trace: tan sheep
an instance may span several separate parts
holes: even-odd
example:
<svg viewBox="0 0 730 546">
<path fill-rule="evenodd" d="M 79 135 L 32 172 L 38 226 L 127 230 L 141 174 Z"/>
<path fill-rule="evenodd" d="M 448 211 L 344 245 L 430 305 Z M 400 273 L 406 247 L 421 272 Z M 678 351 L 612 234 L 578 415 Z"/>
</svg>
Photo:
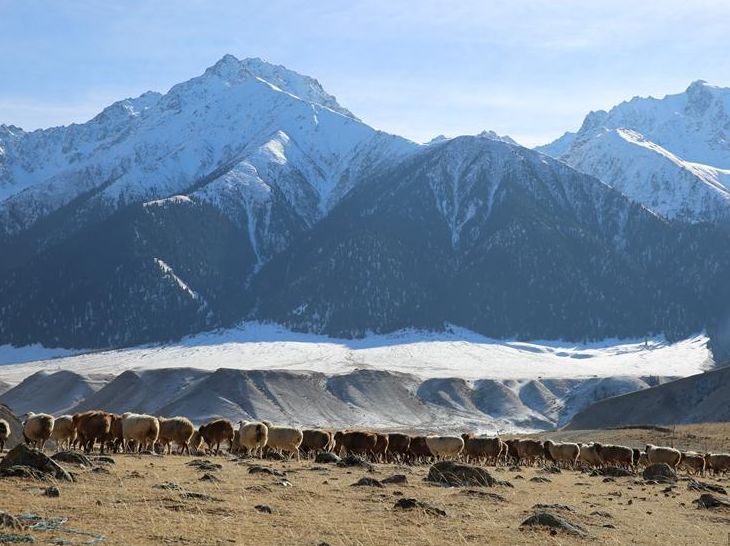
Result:
<svg viewBox="0 0 730 546">
<path fill-rule="evenodd" d="M 158 441 L 161 445 L 164 453 L 165 449 L 169 455 L 171 452 L 171 447 L 173 442 L 179 447 L 181 455 L 186 452 L 190 456 L 189 442 L 195 431 L 195 427 L 191 421 L 185 417 L 179 417 L 165 418 L 162 417 L 158 418 L 159 424 L 159 432 Z"/>
<path fill-rule="evenodd" d="M 267 445 L 268 437 L 268 427 L 261 422 L 244 421 L 240 421 L 239 426 L 239 446 L 249 451 L 251 454 L 261 456 L 263 453 L 263 448 Z"/>
<path fill-rule="evenodd" d="M 438 460 L 457 457 L 464 450 L 464 439 L 458 436 L 426 436 L 426 444 L 433 455 Z"/>
<path fill-rule="evenodd" d="M 50 438 L 55 441 L 57 450 L 70 449 L 72 444 L 76 440 L 77 434 L 72 415 L 63 415 L 55 418 L 54 426 Z"/>
<path fill-rule="evenodd" d="M 648 443 L 645 450 L 649 464 L 666 463 L 675 470 L 680 461 L 682 456 L 680 451 L 674 448 L 657 446 Z"/>
<path fill-rule="evenodd" d="M 590 466 L 597 467 L 601 465 L 601 460 L 597 452 L 596 446 L 593 442 L 589 444 L 579 444 L 579 461 Z"/>
<path fill-rule="evenodd" d="M 51 436 L 55 421 L 54 417 L 48 414 L 28 412 L 26 420 L 23 425 L 23 433 L 26 444 L 38 447 L 43 450 L 46 442 Z"/>
<path fill-rule="evenodd" d="M 580 454 L 580 448 L 578 444 L 574 443 L 555 443 L 548 439 L 544 444 L 545 455 L 558 465 L 563 465 L 574 469 Z"/>
<path fill-rule="evenodd" d="M 11 434 L 11 429 L 9 424 L 5 419 L 0 419 L 0 453 L 4 450 L 5 443 Z"/>
<path fill-rule="evenodd" d="M 278 426 L 267 426 L 268 429 L 267 446 L 272 449 L 279 451 L 286 451 L 291 457 L 294 453 L 299 461 L 300 459 L 299 447 L 303 440 L 303 432 L 297 428 Z"/>
<path fill-rule="evenodd" d="M 122 429 L 126 452 L 128 444 L 131 440 L 135 441 L 137 451 L 141 452 L 146 451 L 151 451 L 158 438 L 160 430 L 160 424 L 157 418 L 149 415 L 127 412 L 122 415 Z"/>
</svg>

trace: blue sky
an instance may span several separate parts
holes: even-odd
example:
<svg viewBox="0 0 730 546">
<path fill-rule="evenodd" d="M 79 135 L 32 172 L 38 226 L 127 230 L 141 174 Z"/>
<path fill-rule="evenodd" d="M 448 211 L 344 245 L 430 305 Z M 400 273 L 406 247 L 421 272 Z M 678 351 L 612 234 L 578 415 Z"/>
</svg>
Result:
<svg viewBox="0 0 730 546">
<path fill-rule="evenodd" d="M 605 108 L 636 95 L 660 96 L 684 90 L 691 81 L 702 78 L 715 85 L 730 86 L 730 0 L 649 0 L 397 1 L 264 0 L 217 1 L 0 0 L 0 121 L 31 129 L 87 120 L 112 101 L 149 90 L 166 91 L 172 84 L 194 77 L 227 52 L 240 57 L 257 56 L 315 77 L 345 106 L 372 126 L 422 141 L 441 133 L 451 136 L 492 129 L 530 146 L 548 141 L 571 129 L 576 129 L 588 110 Z"/>
</svg>

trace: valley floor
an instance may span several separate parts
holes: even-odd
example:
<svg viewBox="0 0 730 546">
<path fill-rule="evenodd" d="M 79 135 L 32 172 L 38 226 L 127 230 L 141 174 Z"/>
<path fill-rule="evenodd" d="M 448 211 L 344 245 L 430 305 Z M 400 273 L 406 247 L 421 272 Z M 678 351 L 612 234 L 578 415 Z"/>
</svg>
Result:
<svg viewBox="0 0 730 546">
<path fill-rule="evenodd" d="M 202 481 L 204 473 L 189 466 L 190 456 L 115 455 L 115 464 L 101 466 L 108 470 L 93 470 L 65 465 L 78 476 L 74 484 L 59 483 L 60 498 L 43 496 L 47 483 L 8 478 L 0 479 L 0 510 L 16 515 L 33 513 L 43 518 L 68 517 L 67 527 L 82 531 L 89 536 L 57 531 L 26 530 L 19 533 L 33 536 L 38 544 L 61 538 L 80 544 L 99 534 L 108 545 L 199 544 L 323 545 L 439 544 L 726 544 L 730 513 L 696 508 L 698 493 L 687 489 L 687 481 L 679 481 L 675 487 L 645 484 L 639 477 L 617 478 L 611 482 L 572 470 L 550 475 L 536 468 L 489 468 L 493 475 L 514 485 L 488 488 L 444 488 L 424 483 L 429 466 L 377 465 L 374 472 L 303 462 L 236 461 L 223 456 L 209 458 L 223 467 L 212 473 L 220 482 Z M 539 504 L 566 504 L 571 510 L 560 509 L 566 518 L 583 526 L 589 534 L 586 539 L 539 529 L 526 529 L 519 526 Z M 394 506 L 398 498 L 415 498 L 447 511 L 447 516 L 432 515 L 419 510 L 405 511 Z M 398 473 L 407 476 L 407 483 L 376 488 L 351 486 L 364 476 L 380 479 Z M 284 477 L 249 473 L 250 464 L 260 464 L 286 473 Z M 730 487 L 730 477 L 702 479 Z M 260 512 L 258 505 L 268 505 L 272 513 Z M 189 492 L 204 494 L 202 498 L 190 498 Z M 549 482 L 530 481 L 535 477 L 548 478 Z"/>
</svg>

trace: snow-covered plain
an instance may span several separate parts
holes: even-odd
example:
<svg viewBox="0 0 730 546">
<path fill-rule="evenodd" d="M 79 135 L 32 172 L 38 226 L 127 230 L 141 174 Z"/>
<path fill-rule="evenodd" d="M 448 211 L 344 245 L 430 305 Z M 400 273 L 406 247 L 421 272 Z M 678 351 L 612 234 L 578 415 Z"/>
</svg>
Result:
<svg viewBox="0 0 730 546">
<path fill-rule="evenodd" d="M 198 334 L 174 343 L 88 353 L 66 349 L 16 348 L 0 347 L 0 381 L 15 385 L 34 372 L 65 370 L 83 374 L 96 373 L 117 374 L 127 370 L 141 370 L 188 367 L 209 370 L 219 369 L 314 371 L 329 375 L 346 373 L 360 368 L 408 373 L 421 378 L 500 379 L 579 378 L 627 376 L 688 376 L 702 372 L 712 365 L 706 336 L 700 335 L 672 344 L 661 338 L 642 340 L 610 340 L 581 344 L 551 341 L 520 342 L 491 339 L 455 326 L 444 332 L 402 331 L 386 335 L 373 335 L 357 340 L 335 339 L 317 335 L 292 332 L 279 326 L 245 322 L 241 327 Z M 68 357 L 73 352 L 83 353 Z"/>
</svg>

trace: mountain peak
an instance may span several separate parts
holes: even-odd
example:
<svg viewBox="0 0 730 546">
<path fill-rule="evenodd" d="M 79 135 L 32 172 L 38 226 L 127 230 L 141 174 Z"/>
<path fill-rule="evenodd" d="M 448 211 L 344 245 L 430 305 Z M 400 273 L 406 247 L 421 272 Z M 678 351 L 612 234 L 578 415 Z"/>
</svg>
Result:
<svg viewBox="0 0 730 546">
<path fill-rule="evenodd" d="M 358 119 L 348 110 L 340 105 L 334 96 L 328 93 L 316 79 L 289 69 L 284 66 L 274 64 L 257 57 L 246 58 L 241 60 L 231 54 L 225 54 L 222 58 L 206 70 L 204 75 L 217 77 L 230 85 L 234 85 L 242 81 L 252 78 L 257 78 L 264 81 L 280 90 L 295 96 L 305 101 L 320 105 L 353 119 Z"/>
</svg>

